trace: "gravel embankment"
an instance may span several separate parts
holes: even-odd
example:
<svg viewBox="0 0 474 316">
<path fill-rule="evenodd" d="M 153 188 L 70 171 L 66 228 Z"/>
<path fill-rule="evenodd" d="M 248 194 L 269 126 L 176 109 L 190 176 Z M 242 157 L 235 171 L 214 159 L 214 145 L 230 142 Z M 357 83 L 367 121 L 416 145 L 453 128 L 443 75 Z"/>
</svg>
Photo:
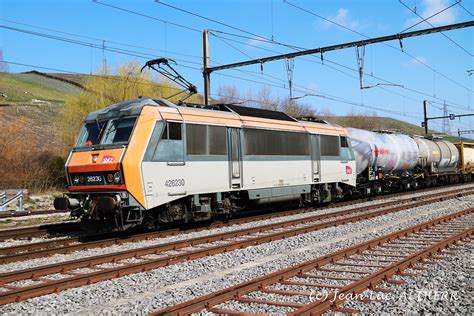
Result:
<svg viewBox="0 0 474 316">
<path fill-rule="evenodd" d="M 474 239 L 470 238 L 455 248 L 448 249 L 456 253 L 443 255 L 446 260 L 436 260 L 435 264 L 425 265 L 428 270 L 405 270 L 409 273 L 415 273 L 416 277 L 396 277 L 407 283 L 396 285 L 382 282 L 381 287 L 391 289 L 390 293 L 385 293 L 366 291 L 363 295 L 368 298 L 379 299 L 379 301 L 366 304 L 355 301 L 347 302 L 341 306 L 355 308 L 366 314 L 381 314 L 386 313 L 391 314 L 462 315 L 472 315 L 474 311 L 474 305 L 473 263 Z"/>
<path fill-rule="evenodd" d="M 328 214 L 357 207 L 367 206 L 369 207 L 387 201 L 398 200 L 401 198 L 389 198 L 391 199 L 366 202 L 353 205 L 338 207 L 295 215 L 281 217 L 265 220 L 252 222 L 244 224 L 212 229 L 191 233 L 183 233 L 177 236 L 139 241 L 132 243 L 127 243 L 120 245 L 115 245 L 104 248 L 97 248 L 84 251 L 75 252 L 70 254 L 57 254 L 48 257 L 29 260 L 2 265 L 0 265 L 0 273 L 36 267 L 44 265 L 58 263 L 122 251 L 158 245 L 170 242 L 197 237 L 207 236 L 213 234 L 228 232 L 270 224 L 284 222 L 289 220 L 307 218 L 315 215 Z M 28 244 L 29 240 L 11 240 L 0 243 L 1 247 L 8 247 L 16 245 Z M 34 238 L 34 242 L 38 242 L 47 240 L 62 239 L 66 237 L 45 237 L 43 238 Z M 407 198 L 420 195 L 420 193 L 402 197 Z M 332 221 L 336 218 L 331 218 L 323 221 Z M 441 189 L 434 192 L 446 191 Z M 359 212 L 358 216 L 366 212 Z M 390 207 L 378 208 L 381 210 Z M 300 227 L 307 224 L 303 224 L 296 227 Z"/>
<path fill-rule="evenodd" d="M 59 223 L 71 221 L 69 213 L 55 213 L 51 214 L 47 214 L 31 215 L 19 217 L 0 218 L 0 231 L 5 230 L 9 230 L 17 228 L 24 228 L 34 226 Z"/>
<path fill-rule="evenodd" d="M 393 201 L 423 195 L 420 191 L 406 196 L 366 202 L 352 205 L 337 207 L 296 215 L 280 217 L 245 224 L 206 230 L 193 233 L 183 233 L 177 236 L 153 239 L 119 245 L 110 246 L 106 248 L 96 249 L 71 253 L 66 255 L 58 254 L 48 257 L 22 261 L 4 265 L 0 265 L 0 273 L 4 273 L 10 271 L 31 268 L 43 265 L 56 263 L 116 252 L 144 247 L 147 247 L 190 238 L 206 236 L 213 234 L 234 231 L 247 228 L 275 223 L 283 222 L 288 220 L 305 218 L 316 215 L 327 214 L 350 209 L 355 207 L 370 206 L 388 201 Z M 50 240 L 61 239 L 71 236 L 75 236 L 78 234 L 70 234 L 69 236 L 47 237 L 34 237 L 31 241 L 25 240 L 7 240 L 0 243 L 0 247 L 8 247 Z M 440 188 L 429 192 L 432 193 L 445 192 L 453 189 L 451 188 Z M 467 184 L 458 187 L 462 188 L 469 187 L 474 187 L 473 185 Z"/>
<path fill-rule="evenodd" d="M 474 206 L 474 195 L 462 198 L 441 202 L 338 227 L 331 228 L 265 244 L 174 265 L 74 289 L 67 290 L 61 293 L 30 299 L 24 302 L 5 305 L 0 307 L 0 312 L 10 314 L 36 311 L 56 314 L 71 313 L 97 314 L 102 313 L 145 313 L 174 304 L 239 283 L 246 280 L 347 247 L 389 233 L 468 207 Z M 120 245 L 120 250 L 125 249 Z"/>
<path fill-rule="evenodd" d="M 55 214 L 33 215 L 25 217 L 16 217 L 0 219 L 0 224 L 7 222 L 0 226 L 0 231 L 20 227 L 22 228 L 31 226 L 37 224 L 47 224 L 68 221 L 69 217 L 68 212 L 63 214 Z M 254 222 L 257 225 L 263 225 L 266 223 L 282 222 L 291 219 L 303 218 L 316 215 L 317 214 L 325 214 L 350 209 L 356 207 L 369 206 L 383 202 L 400 200 L 424 195 L 427 193 L 419 192 L 412 192 L 414 193 L 398 197 L 388 197 L 384 199 L 359 203 L 351 205 L 336 207 L 298 215 L 288 216 L 277 218 L 271 220 Z M 62 239 L 68 236 L 47 236 L 43 237 L 34 237 L 29 240 L 25 239 L 0 241 L 0 248 L 33 243 L 58 239 Z M 440 193 L 450 191 L 454 189 L 453 187 L 441 188 L 443 187 L 431 190 L 429 193 Z M 455 187 L 460 189 L 469 188 L 474 188 L 474 185 L 470 184 L 464 184 Z M 247 227 L 248 226 L 243 225 L 231 227 L 230 230 L 235 230 Z M 202 233 L 205 234 L 210 234 L 215 232 L 218 230 L 209 230 Z M 69 236 L 76 236 L 78 234 L 70 234 Z M 116 249 L 112 249 L 112 251 L 119 251 Z M 85 253 L 86 256 L 93 255 Z M 173 240 L 178 240 L 175 236 Z M 253 225 L 253 223 L 249 223 L 248 225 Z M 195 236 L 203 236 L 199 234 Z M 163 242 L 167 242 L 166 238 Z M 56 258 L 57 260 L 61 260 L 60 258 Z M 31 264 L 36 265 L 32 261 Z"/>
</svg>

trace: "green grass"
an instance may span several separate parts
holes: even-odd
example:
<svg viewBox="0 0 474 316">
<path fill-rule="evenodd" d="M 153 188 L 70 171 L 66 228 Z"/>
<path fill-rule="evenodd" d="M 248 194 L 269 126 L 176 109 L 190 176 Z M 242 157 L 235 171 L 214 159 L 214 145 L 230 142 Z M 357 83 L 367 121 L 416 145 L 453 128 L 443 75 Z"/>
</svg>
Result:
<svg viewBox="0 0 474 316">
<path fill-rule="evenodd" d="M 31 100 L 39 100 L 53 102 L 63 102 L 70 95 L 79 94 L 82 90 L 78 87 L 55 79 L 47 78 L 37 74 L 6 74 L 2 73 L 0 76 L 0 92 L 6 95 L 8 97 L 0 97 L 0 104 L 9 104 L 17 102 L 35 103 Z"/>
</svg>

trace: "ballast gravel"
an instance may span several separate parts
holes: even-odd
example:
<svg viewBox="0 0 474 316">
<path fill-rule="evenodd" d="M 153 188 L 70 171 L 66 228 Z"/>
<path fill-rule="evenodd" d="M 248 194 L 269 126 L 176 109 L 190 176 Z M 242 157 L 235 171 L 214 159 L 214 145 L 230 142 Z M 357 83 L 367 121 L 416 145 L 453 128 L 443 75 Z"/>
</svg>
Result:
<svg viewBox="0 0 474 316">
<path fill-rule="evenodd" d="M 388 197 L 384 199 L 364 202 L 351 205 L 341 206 L 336 206 L 326 209 L 309 212 L 290 216 L 278 217 L 273 219 L 253 222 L 247 224 L 235 225 L 231 227 L 226 227 L 219 229 L 204 230 L 196 233 L 184 233 L 174 237 L 154 239 L 149 241 L 152 245 L 156 241 L 163 241 L 158 243 L 164 243 L 173 240 L 181 240 L 177 238 L 188 238 L 208 235 L 212 233 L 237 230 L 258 225 L 262 225 L 307 217 L 319 214 L 328 214 L 339 211 L 347 210 L 356 207 L 370 206 L 384 202 L 395 201 L 417 197 L 427 194 L 441 193 L 451 191 L 455 189 L 465 189 L 474 188 L 473 184 L 465 184 L 454 187 L 450 187 L 433 189 L 428 192 L 416 192 L 398 197 Z M 70 233 L 72 234 L 54 236 L 36 237 L 29 239 L 8 240 L 0 241 L 0 248 L 10 247 L 15 246 L 46 241 L 57 240 L 78 236 L 78 233 Z M 32 215 L 26 218 L 13 218 L 14 221 L 22 222 L 28 219 L 34 219 L 37 217 L 44 217 L 61 216 L 63 222 L 70 216 L 67 214 L 52 214 L 50 215 Z M 27 264 L 31 267 L 36 266 L 35 260 L 30 260 Z M 94 255 L 88 252 L 82 252 L 86 257 Z M 117 247 L 123 250 L 127 249 L 125 244 Z M 55 259 L 56 262 L 61 261 L 61 256 L 57 256 Z M 120 251 L 116 249 L 111 248 L 111 252 Z M 37 262 L 41 265 L 45 263 L 40 260 Z M 141 242 L 133 244 L 142 246 Z M 1 269 L 0 273 L 4 273 Z M 11 227 L 6 228 L 11 230 Z"/>
<path fill-rule="evenodd" d="M 256 246 L 186 262 L 142 273 L 135 274 L 82 287 L 71 289 L 58 293 L 30 299 L 23 302 L 0 306 L 0 312 L 4 314 L 12 314 L 36 311 L 56 314 L 63 313 L 135 313 L 142 314 L 191 299 L 262 275 L 298 263 L 407 227 L 468 207 L 474 206 L 474 195 L 453 200 L 445 201 L 379 217 L 356 223 L 347 224 Z M 267 309 L 267 313 L 272 311 Z"/>
<path fill-rule="evenodd" d="M 371 206 L 388 201 L 404 199 L 424 195 L 420 192 L 400 197 L 394 197 L 387 199 L 361 203 L 354 205 L 342 206 L 295 215 L 274 218 L 272 219 L 257 221 L 239 225 L 235 225 L 228 227 L 217 228 L 191 233 L 185 233 L 175 236 L 147 240 L 119 245 L 114 245 L 103 248 L 98 248 L 66 254 L 56 254 L 48 257 L 9 263 L 11 264 L 0 265 L 0 273 L 4 273 L 16 270 L 21 270 L 51 264 L 63 262 L 122 251 L 152 246 L 185 239 L 206 236 L 213 234 L 228 232 L 264 225 L 276 223 L 318 215 L 328 214 L 349 209 L 356 207 Z M 11 244 L 3 245 L 4 247 L 19 244 L 23 244 L 29 242 L 24 240 L 14 240 Z M 429 193 L 443 192 L 452 190 L 454 188 L 445 188 L 431 191 Z M 338 218 L 343 218 L 343 215 L 338 217 L 317 221 L 320 222 L 332 221 Z M 165 253 L 169 255 L 182 253 L 179 251 L 170 251 Z M 462 185 L 458 188 L 474 188 L 474 185 Z M 374 211 L 368 211 L 358 212 L 357 216 Z M 309 224 L 305 223 L 296 227 L 302 227 Z M 353 231 L 349 226 L 347 232 Z M 37 241 L 42 241 L 47 240 L 38 238 Z M 380 211 L 388 207 L 378 208 Z M 249 238 L 248 235 L 241 240 Z M 239 240 L 239 237 L 233 240 Z M 57 239 L 62 239 L 62 236 Z"/>
<path fill-rule="evenodd" d="M 427 265 L 425 270 L 406 270 L 406 272 L 415 273 L 416 277 L 397 277 L 407 282 L 400 285 L 384 283 L 383 287 L 391 290 L 391 292 L 382 294 L 369 291 L 363 293 L 366 298 L 376 298 L 380 300 L 365 304 L 355 301 L 346 302 L 342 306 L 356 309 L 365 314 L 408 314 L 443 315 L 472 315 L 474 311 L 474 290 L 472 278 L 473 268 L 473 261 L 474 239 L 468 239 L 463 243 L 448 251 L 454 251 L 455 254 L 446 255 L 445 260 L 436 260 L 434 264 Z"/>
</svg>

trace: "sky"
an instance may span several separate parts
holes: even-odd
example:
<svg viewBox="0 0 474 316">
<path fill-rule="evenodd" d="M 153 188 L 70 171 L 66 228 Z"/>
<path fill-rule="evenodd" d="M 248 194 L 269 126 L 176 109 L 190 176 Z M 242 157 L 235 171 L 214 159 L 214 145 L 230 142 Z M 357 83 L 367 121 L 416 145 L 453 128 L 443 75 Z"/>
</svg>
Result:
<svg viewBox="0 0 474 316">
<path fill-rule="evenodd" d="M 132 60 L 142 64 L 149 59 L 167 57 L 176 61 L 176 69 L 203 93 L 202 62 L 202 29 L 210 29 L 210 52 L 211 66 L 231 63 L 292 52 L 296 49 L 310 49 L 392 34 L 473 20 L 474 0 L 270 0 L 129 0 L 0 0 L 0 48 L 11 72 L 22 72 L 34 69 L 46 72 L 94 73 L 100 68 L 105 57 L 108 64 L 113 66 Z M 211 76 L 211 95 L 218 99 L 220 87 L 234 86 L 244 95 L 270 89 L 272 97 L 285 98 L 290 95 L 287 63 L 292 64 L 292 96 L 311 107 L 318 113 L 330 112 L 335 115 L 344 115 L 349 113 L 366 114 L 391 117 L 419 125 L 423 118 L 423 100 L 429 100 L 428 117 L 442 116 L 445 102 L 448 114 L 460 115 L 474 113 L 474 74 L 469 75 L 469 70 L 473 70 L 474 34 L 472 27 L 412 38 L 376 44 L 365 46 L 364 53 L 359 48 L 359 58 L 364 62 L 363 89 L 360 88 L 356 48 L 351 48 L 324 53 L 322 60 L 319 54 L 296 58 L 291 61 L 280 60 L 267 63 L 214 72 Z M 449 122 L 451 133 L 474 129 L 474 117 L 461 117 Z M 442 119 L 429 122 L 431 128 L 442 131 Z M 410 28 L 421 20 L 417 15 L 425 18 L 435 15 L 424 22 Z"/>
</svg>

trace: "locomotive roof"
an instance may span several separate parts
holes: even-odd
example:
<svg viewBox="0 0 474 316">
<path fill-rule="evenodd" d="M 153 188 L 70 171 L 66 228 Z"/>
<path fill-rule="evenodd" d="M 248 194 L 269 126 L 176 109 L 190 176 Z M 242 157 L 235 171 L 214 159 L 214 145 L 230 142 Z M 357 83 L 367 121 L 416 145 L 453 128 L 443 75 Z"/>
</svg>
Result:
<svg viewBox="0 0 474 316">
<path fill-rule="evenodd" d="M 142 108 L 146 105 L 154 105 L 158 106 L 159 104 L 152 99 L 148 98 L 138 98 L 110 105 L 104 108 L 89 113 L 86 117 L 85 121 L 92 121 L 97 119 L 100 120 L 120 117 L 137 115 L 141 112 Z"/>
<path fill-rule="evenodd" d="M 156 99 L 145 97 L 138 97 L 140 98 L 125 101 L 111 105 L 99 110 L 89 113 L 86 118 L 86 121 L 89 121 L 99 119 L 106 119 L 125 116 L 139 115 L 144 105 L 176 107 L 178 106 L 164 99 Z M 297 120 L 283 112 L 240 106 L 232 104 L 221 104 L 210 107 L 215 110 L 234 113 L 243 116 L 258 117 L 262 118 L 286 121 L 297 122 Z M 196 107 L 199 105 L 192 105 Z"/>
<path fill-rule="evenodd" d="M 222 106 L 226 108 L 239 115 L 245 116 L 258 117 L 277 120 L 289 121 L 296 122 L 297 120 L 283 112 L 269 110 L 247 107 L 239 106 L 231 104 L 223 104 Z"/>
<path fill-rule="evenodd" d="M 165 99 L 156 99 L 148 97 L 138 97 L 140 98 L 125 101 L 111 105 L 88 114 L 85 121 L 104 120 L 129 116 L 139 115 L 144 106 L 151 106 L 172 108 L 183 114 L 185 109 L 192 111 L 195 110 L 215 113 L 215 115 L 205 115 L 208 117 L 222 117 L 216 113 L 225 113 L 239 117 L 255 118 L 254 123 L 261 122 L 273 122 L 274 125 L 280 120 L 280 128 L 284 126 L 289 127 L 293 130 L 297 126 L 301 126 L 298 128 L 313 126 L 323 125 L 327 131 L 341 129 L 341 127 L 313 118 L 296 119 L 282 112 L 269 110 L 246 107 L 230 104 L 223 104 L 208 106 L 201 104 L 184 104 L 187 106 L 179 106 Z M 264 119 L 259 122 L 258 119 Z"/>
</svg>

